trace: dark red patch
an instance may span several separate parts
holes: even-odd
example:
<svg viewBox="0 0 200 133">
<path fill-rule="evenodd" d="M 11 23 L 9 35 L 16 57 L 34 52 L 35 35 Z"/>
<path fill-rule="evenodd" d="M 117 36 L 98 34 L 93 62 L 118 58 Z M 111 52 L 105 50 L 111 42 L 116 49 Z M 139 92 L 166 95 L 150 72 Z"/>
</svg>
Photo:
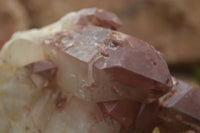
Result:
<svg viewBox="0 0 200 133">
<path fill-rule="evenodd" d="M 30 72 L 30 76 L 29 76 L 35 86 L 39 88 L 46 87 L 49 83 L 55 76 L 57 72 L 57 67 L 52 61 L 48 60 L 42 60 L 44 61 L 40 61 L 29 64 L 25 66 Z"/>
<path fill-rule="evenodd" d="M 64 93 L 60 92 L 57 94 L 57 96 L 55 102 L 55 104 L 56 108 L 60 110 L 64 108 L 64 104 L 65 105 L 67 101 L 67 97 Z"/>
<path fill-rule="evenodd" d="M 119 122 L 122 126 L 122 127 L 127 128 L 133 123 L 136 117 L 136 115 L 138 112 L 140 105 L 138 102 L 136 102 L 128 100 L 121 100 L 117 101 L 112 101 L 102 102 L 98 103 L 98 105 L 100 109 L 103 113 L 106 116 L 110 117 L 115 120 Z"/>
</svg>

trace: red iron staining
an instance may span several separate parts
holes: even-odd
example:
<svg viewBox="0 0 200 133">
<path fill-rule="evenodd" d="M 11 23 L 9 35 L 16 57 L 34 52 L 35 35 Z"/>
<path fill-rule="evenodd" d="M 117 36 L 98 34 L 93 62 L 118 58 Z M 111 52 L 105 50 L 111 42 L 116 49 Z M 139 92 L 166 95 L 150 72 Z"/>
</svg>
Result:
<svg viewBox="0 0 200 133">
<path fill-rule="evenodd" d="M 55 105 L 58 110 L 62 110 L 64 107 L 67 101 L 67 97 L 64 93 L 60 92 L 57 94 L 57 96 L 55 101 Z"/>
<path fill-rule="evenodd" d="M 49 82 L 55 77 L 57 70 L 57 66 L 52 62 L 48 60 L 43 60 L 45 61 L 40 61 L 32 63 L 27 65 L 26 67 L 30 72 L 30 78 L 36 87 L 40 88 L 48 86 Z"/>
<path fill-rule="evenodd" d="M 159 105 L 157 100 L 156 102 L 149 104 L 142 104 L 136 118 L 135 123 L 134 121 L 133 131 L 139 133 L 151 133 L 156 126 L 159 122 L 159 117 L 158 119 L 157 115 L 159 111 Z"/>
<path fill-rule="evenodd" d="M 119 28 L 122 24 L 122 23 L 116 15 L 112 13 L 102 9 L 92 8 L 87 8 L 89 9 L 84 9 L 80 11 L 80 17 L 77 24 L 86 25 L 91 24 L 99 26 L 106 28 L 109 28 L 115 30 Z"/>
<path fill-rule="evenodd" d="M 121 100 L 119 101 L 111 101 L 98 103 L 98 105 L 100 109 L 104 114 L 106 116 L 108 116 L 117 121 L 125 128 L 127 128 L 131 126 L 131 125 L 134 121 L 136 117 L 136 115 L 139 109 L 140 105 L 138 102 L 131 101 L 127 100 Z"/>
<path fill-rule="evenodd" d="M 135 38 L 133 38 L 127 35 L 119 33 L 114 33 L 114 32 L 108 35 L 105 40 L 106 52 L 109 56 L 109 58 L 100 59 L 96 61 L 94 65 L 97 69 L 106 71 L 110 75 L 111 75 L 114 80 L 124 85 L 128 86 L 134 90 L 134 88 L 140 89 L 143 94 L 146 94 L 147 98 L 141 95 L 140 98 L 136 98 L 133 100 L 137 100 L 141 102 L 151 102 L 153 98 L 147 97 L 154 95 L 154 101 L 161 96 L 165 94 L 170 91 L 172 87 L 172 83 L 171 76 L 167 67 L 166 68 L 166 63 L 163 63 L 163 59 L 157 53 L 154 48 L 153 48 L 148 44 Z M 113 43 L 117 46 L 120 46 L 114 49 L 110 48 Z M 149 91 L 151 90 L 157 90 L 155 91 Z M 156 94 L 152 93 L 156 91 Z M 123 91 L 123 89 L 120 90 Z"/>
<path fill-rule="evenodd" d="M 160 103 L 161 109 L 158 116 L 160 117 L 161 121 L 162 122 L 158 125 L 161 131 L 161 133 L 165 133 L 169 132 L 172 133 L 183 132 L 191 129 L 197 132 L 200 132 L 200 106 L 199 102 L 200 100 L 200 96 L 199 98 L 200 93 L 199 89 L 193 87 L 179 80 L 172 90 L 172 92 L 170 92 L 165 96 L 162 98 L 160 98 Z"/>
</svg>

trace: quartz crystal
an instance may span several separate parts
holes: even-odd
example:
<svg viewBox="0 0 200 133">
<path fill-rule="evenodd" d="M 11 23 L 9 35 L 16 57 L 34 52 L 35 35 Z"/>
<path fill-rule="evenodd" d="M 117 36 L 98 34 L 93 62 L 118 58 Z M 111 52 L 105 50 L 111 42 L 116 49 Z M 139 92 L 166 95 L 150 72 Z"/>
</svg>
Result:
<svg viewBox="0 0 200 133">
<path fill-rule="evenodd" d="M 160 103 L 162 107 L 161 111 L 159 113 L 159 117 L 163 120 L 160 124 L 159 126 L 162 133 L 168 133 L 168 132 L 172 133 L 176 133 L 183 132 L 190 129 L 194 130 L 198 133 L 200 132 L 200 102 L 199 104 L 200 98 L 200 93 L 199 89 L 193 87 L 179 80 L 176 80 L 176 82 L 171 92 L 170 92 L 161 98 L 160 99 Z"/>
<path fill-rule="evenodd" d="M 200 107 L 198 103 L 199 90 L 189 87 L 180 81 L 176 83 L 174 78 L 171 77 L 167 64 L 159 52 L 155 50 L 152 46 L 145 42 L 129 35 L 116 31 L 120 27 L 121 22 L 115 14 L 101 9 L 90 8 L 74 12 L 68 14 L 55 23 L 40 29 L 34 29 L 27 31 L 15 33 L 11 39 L 4 46 L 0 54 L 0 132 L 3 133 L 151 133 L 153 129 L 157 126 L 161 129 L 161 133 L 168 131 L 168 126 L 180 120 L 180 124 L 174 124 L 178 130 L 171 129 L 172 132 L 179 131 L 199 131 L 199 127 L 200 116 L 198 111 Z"/>
</svg>

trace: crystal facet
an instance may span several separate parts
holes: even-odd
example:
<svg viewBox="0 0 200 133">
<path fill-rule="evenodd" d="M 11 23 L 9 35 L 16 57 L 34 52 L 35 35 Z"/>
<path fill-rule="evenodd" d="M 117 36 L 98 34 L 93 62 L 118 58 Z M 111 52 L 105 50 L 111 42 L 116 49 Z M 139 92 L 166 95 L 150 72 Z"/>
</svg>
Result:
<svg viewBox="0 0 200 133">
<path fill-rule="evenodd" d="M 162 107 L 161 111 L 159 113 L 159 117 L 163 120 L 159 125 L 161 132 L 165 133 L 169 132 L 172 133 L 183 132 L 187 130 L 191 129 L 197 132 L 200 132 L 200 110 L 199 112 L 200 106 L 200 102 L 199 104 L 200 98 L 200 93 L 199 89 L 193 87 L 187 84 L 182 81 L 178 80 L 176 84 L 174 86 L 171 92 L 170 92 L 160 99 L 160 103 Z"/>
</svg>

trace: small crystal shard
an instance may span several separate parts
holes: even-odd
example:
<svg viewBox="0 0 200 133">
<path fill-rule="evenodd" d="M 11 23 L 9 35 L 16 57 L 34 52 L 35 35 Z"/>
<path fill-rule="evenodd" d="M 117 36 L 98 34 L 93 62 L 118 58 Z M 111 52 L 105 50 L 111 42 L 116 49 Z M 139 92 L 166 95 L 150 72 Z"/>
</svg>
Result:
<svg viewBox="0 0 200 133">
<path fill-rule="evenodd" d="M 40 61 L 29 64 L 25 66 L 30 72 L 30 77 L 29 77 L 37 88 L 39 88 L 46 87 L 49 83 L 54 77 L 56 75 L 57 69 L 57 68 L 53 62 L 46 60 L 42 61 Z"/>
<path fill-rule="evenodd" d="M 86 25 L 89 23 L 93 23 L 91 24 L 99 26 L 103 27 L 108 28 L 115 30 L 119 28 L 122 24 L 122 23 L 116 15 L 112 13 L 105 10 L 93 8 L 89 8 L 91 9 L 84 9 L 79 12 L 80 13 L 80 17 L 78 19 L 77 24 Z"/>
<path fill-rule="evenodd" d="M 105 114 L 105 116 L 111 117 L 113 119 L 119 122 L 123 127 L 127 128 L 131 126 L 135 120 L 137 114 L 140 107 L 140 103 L 132 101 L 125 100 L 122 100 L 118 101 L 114 101 L 102 102 L 98 103 L 98 105 L 103 113 Z"/>
</svg>

